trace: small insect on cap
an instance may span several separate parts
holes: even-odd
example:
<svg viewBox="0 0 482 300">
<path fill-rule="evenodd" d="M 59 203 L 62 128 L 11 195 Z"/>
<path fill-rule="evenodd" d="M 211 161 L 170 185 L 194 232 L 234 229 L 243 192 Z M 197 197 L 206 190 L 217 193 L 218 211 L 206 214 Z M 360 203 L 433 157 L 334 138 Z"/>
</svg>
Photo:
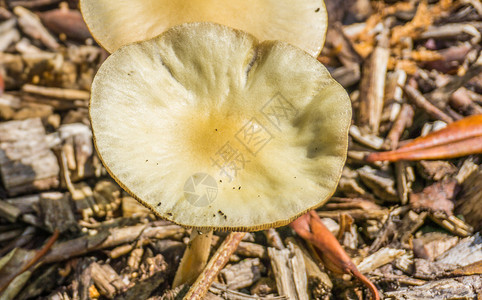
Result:
<svg viewBox="0 0 482 300">
<path fill-rule="evenodd" d="M 281 40 L 299 47 L 314 56 L 319 54 L 323 45 L 327 26 L 327 14 L 323 0 L 177 0 L 81 0 L 80 5 L 84 18 L 94 38 L 107 50 L 111 52 L 126 44 L 153 38 L 173 26 L 191 22 L 212 22 L 225 25 L 251 33 L 261 40 Z"/>
<path fill-rule="evenodd" d="M 172 28 L 156 38 L 122 47 L 105 61 L 94 79 L 90 107 L 90 115 L 98 153 L 112 176 L 130 193 L 160 216 L 179 224 L 194 227 L 252 231 L 286 224 L 305 212 L 324 203 L 335 190 L 346 158 L 348 133 L 351 116 L 351 106 L 346 92 L 317 60 L 298 48 L 284 42 L 268 41 L 260 43 L 250 34 L 212 23 L 191 23 Z"/>
</svg>

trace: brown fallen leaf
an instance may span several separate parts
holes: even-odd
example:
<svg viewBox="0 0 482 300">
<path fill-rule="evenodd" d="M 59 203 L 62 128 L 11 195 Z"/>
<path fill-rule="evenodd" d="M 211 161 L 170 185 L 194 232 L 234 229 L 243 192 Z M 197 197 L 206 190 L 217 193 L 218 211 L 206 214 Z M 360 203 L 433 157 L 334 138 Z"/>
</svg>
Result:
<svg viewBox="0 0 482 300">
<path fill-rule="evenodd" d="M 336 238 L 325 226 L 318 215 L 315 211 L 310 211 L 291 223 L 290 225 L 296 232 L 300 236 L 314 246 L 325 267 L 334 273 L 343 274 L 350 274 L 359 279 L 370 291 L 372 295 L 372 299 L 378 300 L 380 297 L 377 289 L 373 283 L 360 272 L 358 270 L 348 255 L 341 246 Z"/>
<path fill-rule="evenodd" d="M 458 157 L 473 154 L 477 154 L 482 153 L 482 115 L 474 115 L 452 123 L 440 130 L 431 133 L 423 137 L 419 137 L 394 151 L 381 152 L 368 154 L 365 158 L 366 162 L 385 161 L 389 161 L 393 162 L 401 160 L 443 159 Z"/>
</svg>

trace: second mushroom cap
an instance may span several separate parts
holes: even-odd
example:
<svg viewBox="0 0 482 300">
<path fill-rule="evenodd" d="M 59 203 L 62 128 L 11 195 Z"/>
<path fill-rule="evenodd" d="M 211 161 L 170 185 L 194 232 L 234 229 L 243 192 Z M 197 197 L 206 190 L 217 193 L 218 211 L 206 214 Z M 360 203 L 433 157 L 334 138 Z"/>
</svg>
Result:
<svg viewBox="0 0 482 300">
<path fill-rule="evenodd" d="M 327 25 L 327 15 L 325 6 L 322 0 L 189 0 L 81 0 L 80 5 L 84 18 L 95 39 L 111 53 L 123 45 L 152 38 L 160 34 L 173 26 L 191 22 L 214 22 L 249 32 L 261 40 L 281 40 L 299 47 L 314 56 L 319 54 L 323 46 Z"/>
</svg>

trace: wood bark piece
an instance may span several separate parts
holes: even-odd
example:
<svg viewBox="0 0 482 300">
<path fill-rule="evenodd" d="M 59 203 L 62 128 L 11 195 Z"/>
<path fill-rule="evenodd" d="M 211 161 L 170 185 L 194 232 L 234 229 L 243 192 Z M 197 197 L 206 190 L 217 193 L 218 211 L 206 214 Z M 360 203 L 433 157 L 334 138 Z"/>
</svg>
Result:
<svg viewBox="0 0 482 300">
<path fill-rule="evenodd" d="M 462 237 L 467 237 L 473 232 L 473 228 L 469 225 L 460 219 L 453 215 L 448 215 L 443 212 L 436 211 L 429 214 L 430 219 L 439 225 L 453 234 Z"/>
<path fill-rule="evenodd" d="M 349 38 L 344 34 L 343 27 L 340 22 L 334 22 L 327 32 L 327 36 L 326 43 L 341 50 L 337 51 L 337 56 L 344 66 L 358 65 L 362 63 L 363 61 L 359 54 L 355 51 Z"/>
<path fill-rule="evenodd" d="M 437 258 L 436 262 L 448 264 L 455 264 L 461 266 L 466 266 L 482 260 L 482 238 L 479 232 L 474 235 L 475 236 L 468 237 L 462 240 L 455 246 Z"/>
<path fill-rule="evenodd" d="M 444 299 L 461 299 L 461 295 L 463 295 L 463 299 L 476 299 L 480 294 L 480 290 L 482 290 L 482 277 L 478 275 L 471 276 L 468 276 L 457 278 L 444 279 L 430 282 L 421 286 L 405 287 L 400 288 L 396 291 L 386 292 L 385 295 L 388 299 L 401 300 L 438 299 L 442 294 Z"/>
<path fill-rule="evenodd" d="M 462 214 L 467 222 L 477 231 L 482 229 L 482 168 L 479 167 L 478 171 L 472 173 L 472 175 L 463 182 L 462 186 L 462 190 L 460 195 L 456 203 L 456 209 L 457 213 Z"/>
<path fill-rule="evenodd" d="M 462 112 L 467 115 L 482 114 L 482 107 L 471 99 L 471 91 L 466 89 L 466 88 L 461 87 L 450 96 L 449 103 L 455 109 Z"/>
<path fill-rule="evenodd" d="M 264 296 L 275 293 L 276 291 L 276 282 L 271 278 L 266 277 L 262 277 L 251 287 L 250 291 L 252 295 Z"/>
<path fill-rule="evenodd" d="M 79 230 L 78 225 L 74 215 L 70 200 L 68 193 L 64 194 L 57 192 L 52 192 L 48 193 L 42 193 L 40 197 L 40 207 L 43 215 L 44 223 L 48 230 L 52 232 L 57 229 L 61 233 L 68 232 L 66 231 L 75 232 Z"/>
<path fill-rule="evenodd" d="M 415 105 L 424 110 L 431 116 L 435 118 L 443 121 L 447 123 L 450 123 L 454 121 L 452 117 L 449 116 L 431 103 L 422 95 L 422 93 L 413 87 L 407 84 L 403 89 L 405 93 L 408 97 Z"/>
<path fill-rule="evenodd" d="M 403 91 L 401 87 L 405 84 L 407 77 L 407 73 L 401 69 L 397 69 L 392 72 L 388 73 L 387 77 L 387 81 L 385 91 L 385 97 L 386 101 L 403 102 Z"/>
<path fill-rule="evenodd" d="M 49 263 L 61 261 L 76 256 L 82 255 L 92 251 L 100 250 L 114 247 L 123 244 L 129 243 L 139 239 L 154 239 L 179 238 L 184 235 L 184 229 L 180 226 L 176 225 L 158 226 L 154 224 L 145 225 L 141 223 L 141 225 L 122 227 L 124 228 L 115 228 L 108 230 L 101 230 L 98 234 L 91 236 L 90 235 L 81 237 L 56 244 L 42 260 L 45 263 Z"/>
<path fill-rule="evenodd" d="M 109 252 L 109 257 L 116 259 L 127 254 L 133 250 L 134 249 L 134 245 L 130 244 L 125 244 L 112 249 L 113 250 Z"/>
<path fill-rule="evenodd" d="M 308 283 L 308 295 L 313 298 L 323 298 L 328 296 L 333 288 L 333 284 L 330 278 L 326 272 L 322 270 L 320 264 L 316 263 L 312 257 L 307 249 L 299 243 L 296 239 L 289 237 L 286 243 L 291 244 L 301 250 L 303 256 L 306 272 Z"/>
<path fill-rule="evenodd" d="M 143 269 L 142 274 L 139 280 L 133 280 L 129 283 L 127 288 L 120 294 L 115 297 L 116 299 L 125 300 L 130 300 L 147 299 L 153 291 L 159 287 L 167 278 L 167 272 L 168 266 L 164 259 L 162 255 L 156 255 L 156 256 L 147 258 L 145 261 L 144 266 L 140 268 Z"/>
<path fill-rule="evenodd" d="M 355 64 L 353 64 L 349 66 L 344 66 L 340 67 L 333 71 L 332 75 L 334 79 L 338 82 L 344 87 L 349 87 L 355 84 L 360 80 L 361 76 L 360 66 Z"/>
<path fill-rule="evenodd" d="M 392 262 L 407 252 L 399 249 L 390 248 L 381 248 L 376 252 L 366 257 L 359 263 L 357 267 L 361 273 L 368 273 L 384 265 Z"/>
<path fill-rule="evenodd" d="M 268 243 L 268 245 L 275 248 L 279 250 L 284 249 L 285 247 L 278 232 L 275 228 L 270 228 L 268 229 L 263 231 L 267 239 Z"/>
<path fill-rule="evenodd" d="M 39 213 L 39 208 L 40 194 L 30 194 L 32 195 L 27 195 L 14 198 L 11 198 L 4 200 L 8 203 L 14 206 L 18 209 L 19 209 L 22 214 L 35 213 L 35 214 Z"/>
<path fill-rule="evenodd" d="M 0 200 L 0 217 L 5 219 L 10 222 L 13 223 L 17 220 L 21 213 L 20 209 L 19 209 L 15 206 L 4 201 Z"/>
<path fill-rule="evenodd" d="M 427 259 L 431 261 L 442 254 L 446 251 L 454 246 L 458 243 L 458 237 L 450 236 L 446 234 L 435 232 L 430 232 L 414 239 L 413 242 L 413 251 L 416 257 Z"/>
<path fill-rule="evenodd" d="M 95 215 L 97 217 L 103 217 L 106 213 L 101 212 L 98 206 L 96 206 L 94 198 L 92 196 L 92 191 L 90 187 L 86 183 L 82 182 L 75 185 L 71 183 L 69 173 L 65 170 L 64 157 L 63 153 L 64 152 L 60 153 L 63 164 L 62 173 L 64 177 L 67 187 L 70 191 L 74 206 L 77 212 L 81 214 L 84 220 L 86 220 Z"/>
<path fill-rule="evenodd" d="M 185 244 L 179 241 L 175 241 L 170 239 L 166 239 L 162 240 L 157 240 L 153 245 L 151 242 L 151 246 L 155 248 L 156 252 L 161 253 L 165 257 L 166 261 L 173 265 L 179 265 L 179 263 L 186 246 Z"/>
<path fill-rule="evenodd" d="M 409 198 L 409 194 L 412 190 L 412 185 L 415 180 L 415 174 L 413 169 L 411 165 L 405 161 L 395 162 L 396 183 L 397 185 L 397 191 L 400 201 L 402 205 L 407 205 Z"/>
<path fill-rule="evenodd" d="M 36 251 L 31 251 L 27 253 L 28 255 L 32 252 L 34 254 L 33 257 L 29 258 L 25 261 L 22 261 L 22 264 L 15 270 L 11 273 L 6 276 L 6 280 L 0 284 L 0 293 L 4 291 L 8 294 L 8 290 L 15 289 L 17 280 L 21 282 L 22 278 L 29 277 L 32 271 L 32 268 L 35 268 L 39 266 L 39 264 L 37 264 L 41 258 L 42 259 L 59 237 L 59 231 L 55 230 L 52 236 L 48 239 L 43 247 Z M 16 250 L 15 248 L 12 252 Z"/>
<path fill-rule="evenodd" d="M 0 33 L 0 51 L 2 52 L 8 49 L 9 46 L 14 43 L 20 40 L 21 37 L 19 31 L 14 28 L 16 24 L 15 20 L 11 18 L 10 22 L 6 21 L 5 23 L 9 22 L 11 24 L 2 24 L 2 28 L 0 30 L 4 31 Z M 11 28 L 7 28 L 3 27 L 5 25 L 13 26 Z"/>
<path fill-rule="evenodd" d="M 10 299 L 9 296 L 14 292 L 14 296 L 18 293 L 32 273 L 31 269 L 38 266 L 37 262 L 45 255 L 58 238 L 59 233 L 56 229 L 53 235 L 47 241 L 43 247 L 37 251 L 29 251 L 21 249 L 15 249 L 0 261 L 1 271 L 7 271 L 6 275 L 1 278 L 5 280 L 0 281 L 0 293 L 4 293 L 6 299 Z M 5 268 L 5 265 L 9 265 L 9 263 L 12 270 Z"/>
<path fill-rule="evenodd" d="M 137 270 L 139 267 L 141 263 L 142 257 L 144 253 L 144 249 L 142 248 L 136 248 L 131 252 L 127 261 L 127 265 L 133 270 Z"/>
<path fill-rule="evenodd" d="M 37 277 L 34 276 L 33 280 L 31 280 L 19 294 L 16 299 L 20 300 L 24 300 L 29 299 L 40 296 L 43 292 L 47 291 L 52 290 L 58 277 L 58 270 L 60 266 L 57 264 L 49 266 L 46 270 L 42 270 L 42 273 Z M 34 275 L 38 273 L 35 271 Z"/>
<path fill-rule="evenodd" d="M 8 241 L 17 237 L 23 232 L 23 229 L 19 229 L 21 228 L 12 230 L 8 231 L 5 231 L 0 233 L 0 242 L 3 242 Z"/>
<path fill-rule="evenodd" d="M 94 175 L 93 159 L 94 153 L 94 148 L 92 140 L 92 132 L 89 126 L 79 123 L 75 123 L 73 124 L 66 124 L 61 126 L 58 131 L 63 145 L 62 146 L 66 155 L 68 168 L 73 181 L 77 181 L 90 176 Z"/>
<path fill-rule="evenodd" d="M 357 171 L 363 183 L 372 189 L 373 193 L 379 198 L 384 201 L 396 202 L 399 200 L 395 186 L 395 180 L 386 172 L 379 170 L 374 169 L 367 165 L 357 170 Z"/>
<path fill-rule="evenodd" d="M 59 3 L 61 0 L 14 0 L 9 2 L 11 6 L 12 7 L 19 6 L 23 6 L 30 9 L 38 8 L 39 7 L 51 5 Z"/>
<path fill-rule="evenodd" d="M 113 299 L 115 295 L 126 287 L 125 283 L 122 279 L 110 265 L 106 264 L 99 264 L 95 262 L 91 265 L 92 278 L 93 282 L 99 290 L 101 294 L 110 299 Z"/>
<path fill-rule="evenodd" d="M 474 158 L 472 157 L 468 157 L 470 158 L 465 159 L 456 176 L 454 176 L 454 177 L 459 185 L 463 184 L 473 173 L 478 171 L 479 167 L 478 165 L 474 163 Z"/>
<path fill-rule="evenodd" d="M 252 259 L 246 259 L 237 264 L 229 266 L 221 270 L 220 274 L 224 280 L 228 289 L 237 290 L 251 286 L 256 281 L 261 278 L 261 273 L 265 273 L 265 269 L 259 258 Z"/>
<path fill-rule="evenodd" d="M 349 132 L 350 134 L 353 138 L 355 140 L 361 144 L 369 147 L 373 149 L 379 150 L 383 148 L 384 144 L 384 140 L 381 138 L 375 135 L 362 132 L 359 127 L 355 126 L 357 125 L 352 125 Z"/>
<path fill-rule="evenodd" d="M 16 111 L 21 108 L 21 102 L 20 98 L 14 96 L 9 94 L 1 94 L 0 97 L 0 117 L 4 120 L 11 120 L 14 116 Z"/>
<path fill-rule="evenodd" d="M 51 50 L 55 50 L 60 47 L 56 40 L 42 24 L 38 17 L 27 9 L 20 6 L 14 7 L 14 12 L 18 17 L 18 22 L 24 33 L 28 35 L 34 39 L 41 41 L 45 46 Z"/>
<path fill-rule="evenodd" d="M 61 9 L 57 9 L 48 11 L 40 14 L 39 16 L 47 28 L 53 32 L 59 35 L 63 34 L 68 38 L 76 40 L 83 42 L 88 38 L 92 38 L 88 29 L 82 17 L 81 13 L 77 10 L 70 10 L 67 8 L 62 7 Z"/>
<path fill-rule="evenodd" d="M 421 161 L 417 163 L 419 171 L 424 178 L 430 180 L 435 181 L 439 181 L 443 179 L 443 178 L 447 178 L 457 172 L 457 168 L 454 165 L 447 161 Z"/>
<path fill-rule="evenodd" d="M 427 29 L 427 31 L 423 32 L 418 38 L 422 39 L 426 39 L 435 38 L 435 39 L 460 37 L 464 34 L 472 35 L 471 43 L 475 44 L 479 42 L 481 38 L 481 33 L 473 25 L 467 24 L 458 24 L 450 24 L 439 26 L 432 26 Z"/>
<path fill-rule="evenodd" d="M 11 121 L 0 124 L 0 173 L 5 187 L 10 195 L 12 196 L 22 193 L 48 189 L 57 187 L 59 183 L 58 177 L 59 171 L 59 166 L 56 157 L 50 150 L 47 144 L 45 130 L 39 118 L 20 121 Z"/>
<path fill-rule="evenodd" d="M 388 139 L 390 149 L 396 149 L 403 133 L 405 129 L 410 127 L 413 122 L 414 111 L 412 107 L 407 104 L 403 104 L 399 113 L 394 123 L 387 136 L 387 141 Z"/>
<path fill-rule="evenodd" d="M 80 90 L 66 89 L 58 88 L 44 87 L 30 84 L 26 84 L 22 86 L 22 91 L 32 94 L 48 97 L 60 99 L 65 100 L 88 100 L 90 97 L 90 93 L 86 91 Z"/>
<path fill-rule="evenodd" d="M 359 122 L 358 123 L 367 128 L 369 132 L 377 134 L 379 129 L 384 101 L 386 74 L 390 52 L 386 45 L 387 41 L 385 36 L 365 63 L 363 70 L 360 91 L 360 106 L 358 118 Z"/>
<path fill-rule="evenodd" d="M 286 296 L 279 296 L 269 295 L 265 297 L 258 295 L 251 295 L 233 290 L 228 289 L 227 287 L 219 283 L 214 282 L 210 288 L 210 291 L 203 300 L 221 300 L 225 299 L 236 300 L 262 300 L 266 299 L 275 300 L 287 300 Z"/>
<path fill-rule="evenodd" d="M 386 218 L 389 212 L 387 209 L 374 209 L 370 210 L 356 209 L 351 209 L 347 210 L 343 210 L 343 213 L 350 215 L 356 222 L 360 222 L 368 220 L 382 220 Z M 319 211 L 318 214 L 321 218 L 329 218 L 337 220 L 339 219 L 340 211 Z"/>
<path fill-rule="evenodd" d="M 23 94 L 21 96 L 22 100 L 26 103 L 32 103 L 48 105 L 52 107 L 56 110 L 63 111 L 75 109 L 80 109 L 88 107 L 88 102 L 84 100 L 76 100 L 68 101 L 45 97 L 37 95 Z"/>
<path fill-rule="evenodd" d="M 388 215 L 387 219 L 386 219 L 382 228 L 376 238 L 373 242 L 370 247 L 369 252 L 374 252 L 381 248 L 382 246 L 387 244 L 391 242 L 393 238 L 397 233 L 397 224 L 395 223 L 399 216 L 407 212 L 409 210 L 406 206 L 404 207 L 399 207 L 392 210 Z"/>
<path fill-rule="evenodd" d="M 237 248 L 234 253 L 241 256 L 255 258 L 259 258 L 264 259 L 268 258 L 267 248 L 263 246 L 255 243 L 247 242 L 240 242 Z"/>
<path fill-rule="evenodd" d="M 445 179 L 447 180 L 440 181 L 426 187 L 419 193 L 412 193 L 409 198 L 410 198 L 410 207 L 415 210 L 420 211 L 420 210 L 439 211 L 443 212 L 449 216 L 453 214 L 454 204 L 453 199 L 455 195 L 456 191 L 456 181 L 453 179 Z"/>
<path fill-rule="evenodd" d="M 21 270 L 27 262 L 31 260 L 35 255 L 35 251 L 29 250 L 19 249 L 15 249 L 0 259 L 0 285 L 4 290 L 9 285 L 9 281 L 11 286 L 15 285 L 15 282 L 11 280 L 13 280 L 17 274 L 19 270 Z M 0 291 L 0 296 L 4 292 L 4 291 Z"/>
<path fill-rule="evenodd" d="M 415 259 L 413 268 L 415 270 L 413 274 L 414 277 L 426 280 L 431 280 L 439 278 L 447 277 L 451 272 L 457 268 L 457 265 L 434 262 L 428 260 L 422 259 Z"/>
<path fill-rule="evenodd" d="M 15 277 L 5 290 L 0 295 L 1 299 L 4 300 L 14 300 L 16 299 L 18 294 L 23 288 L 26 285 L 32 274 L 32 272 L 30 271 L 26 271 L 22 273 Z"/>
<path fill-rule="evenodd" d="M 111 214 L 118 209 L 121 203 L 121 188 L 114 182 L 110 180 L 100 180 L 96 185 L 92 194 L 97 205 L 105 210 L 107 214 Z"/>
<path fill-rule="evenodd" d="M 395 234 L 395 240 L 400 241 L 404 247 L 412 237 L 414 233 L 418 229 L 424 224 L 426 217 L 428 213 L 426 212 L 422 212 L 418 214 L 411 210 L 404 216 L 401 222 L 398 226 L 397 231 Z"/>
<path fill-rule="evenodd" d="M 278 292 L 281 296 L 285 296 L 289 299 L 297 300 L 308 299 L 308 292 L 307 288 L 308 286 L 303 255 L 300 249 L 294 247 L 293 244 L 287 249 L 278 250 L 274 248 L 268 248 L 268 252 L 276 281 Z"/>
</svg>

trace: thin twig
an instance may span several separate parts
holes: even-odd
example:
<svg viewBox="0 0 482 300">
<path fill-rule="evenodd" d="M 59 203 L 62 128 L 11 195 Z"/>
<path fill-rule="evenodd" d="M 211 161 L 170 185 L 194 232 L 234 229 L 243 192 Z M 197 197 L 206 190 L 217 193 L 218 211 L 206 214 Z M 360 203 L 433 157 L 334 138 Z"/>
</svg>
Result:
<svg viewBox="0 0 482 300">
<path fill-rule="evenodd" d="M 453 119 L 445 113 L 428 101 L 418 90 L 413 87 L 409 85 L 404 85 L 403 89 L 405 93 L 412 101 L 416 105 L 424 110 L 430 115 L 434 117 L 447 123 L 453 122 Z"/>
<path fill-rule="evenodd" d="M 184 298 L 186 300 L 192 300 L 203 299 L 212 283 L 217 276 L 221 270 L 226 264 L 231 256 L 234 252 L 244 236 L 246 232 L 231 232 L 226 238 L 211 259 L 204 270 L 190 289 Z"/>
</svg>

